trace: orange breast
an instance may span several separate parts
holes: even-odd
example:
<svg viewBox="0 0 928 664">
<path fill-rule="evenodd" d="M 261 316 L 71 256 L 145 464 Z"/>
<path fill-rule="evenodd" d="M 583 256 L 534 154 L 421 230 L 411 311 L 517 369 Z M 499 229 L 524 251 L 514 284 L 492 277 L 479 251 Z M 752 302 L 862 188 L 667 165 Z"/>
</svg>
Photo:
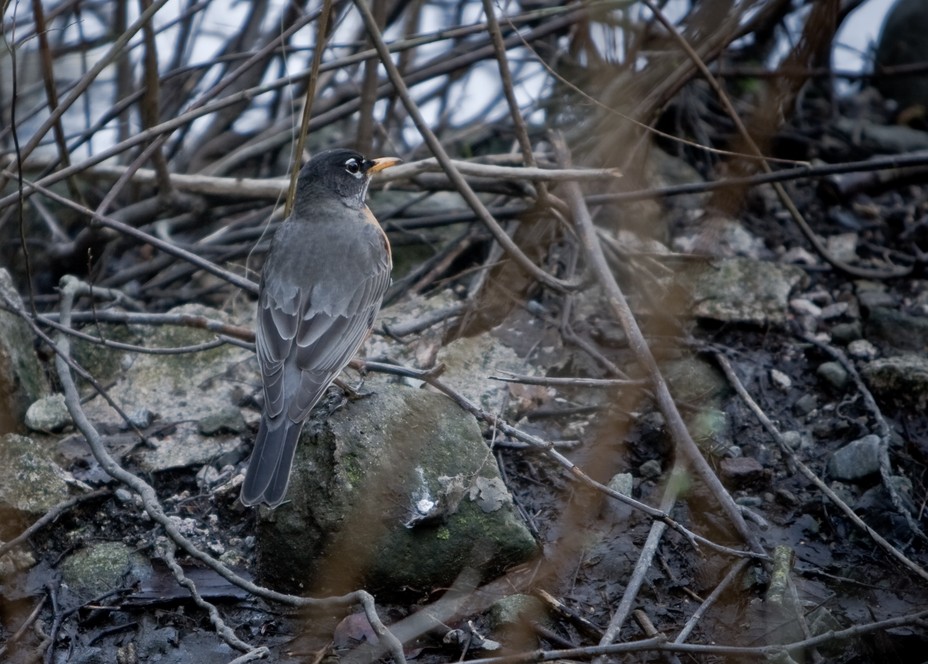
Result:
<svg viewBox="0 0 928 664">
<path fill-rule="evenodd" d="M 384 247 L 391 265 L 392 265 L 392 252 L 387 235 L 369 207 L 365 206 L 364 211 L 365 221 L 375 227 L 379 232 L 382 238 Z"/>
</svg>

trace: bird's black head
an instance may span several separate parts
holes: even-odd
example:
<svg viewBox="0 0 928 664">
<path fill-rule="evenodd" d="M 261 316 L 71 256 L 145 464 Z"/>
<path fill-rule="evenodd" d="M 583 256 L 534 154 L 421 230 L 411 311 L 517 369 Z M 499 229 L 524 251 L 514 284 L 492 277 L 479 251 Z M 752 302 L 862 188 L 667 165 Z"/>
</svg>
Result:
<svg viewBox="0 0 928 664">
<path fill-rule="evenodd" d="M 339 148 L 317 153 L 302 169 L 299 174 L 294 211 L 298 213 L 303 205 L 312 205 L 315 200 L 326 198 L 334 198 L 353 208 L 362 208 L 371 177 L 374 173 L 400 162 L 395 158 L 367 159 L 357 151 Z"/>
</svg>

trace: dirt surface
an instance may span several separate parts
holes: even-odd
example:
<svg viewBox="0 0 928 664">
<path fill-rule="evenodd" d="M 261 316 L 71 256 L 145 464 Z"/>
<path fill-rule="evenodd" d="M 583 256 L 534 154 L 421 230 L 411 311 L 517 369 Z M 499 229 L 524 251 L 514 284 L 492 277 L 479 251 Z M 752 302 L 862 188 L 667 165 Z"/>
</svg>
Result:
<svg viewBox="0 0 928 664">
<path fill-rule="evenodd" d="M 437 369 L 439 352 L 457 339 L 477 337 L 514 350 L 525 370 L 480 378 L 497 401 L 477 414 L 486 444 L 541 552 L 536 559 L 490 578 L 468 569 L 449 587 L 406 587 L 377 592 L 365 615 L 362 594 L 301 607 L 301 599 L 256 590 L 258 515 L 237 500 L 260 409 L 258 380 L 250 357 L 237 358 L 219 378 L 237 397 L 231 418 L 195 440 L 222 438 L 203 458 L 153 468 L 146 459 L 164 441 L 193 425 L 145 412 L 127 413 L 131 426 L 95 421 L 114 457 L 144 485 L 111 477 L 72 423 L 54 431 L 28 431 L 23 420 L 15 426 L 67 473 L 70 500 L 40 514 L 20 508 L 5 494 L 0 517 L 0 662 L 235 662 L 263 656 L 271 662 L 388 659 L 387 641 L 364 616 L 378 616 L 402 642 L 407 657 L 421 662 L 583 660 L 643 662 L 924 662 L 928 651 L 928 518 L 928 372 L 922 368 L 928 348 L 928 189 L 925 164 L 824 170 L 928 145 L 922 117 L 908 122 L 868 88 L 838 99 L 816 82 L 790 97 L 789 114 L 759 128 L 765 153 L 802 172 L 783 186 L 820 246 L 816 247 L 769 184 L 717 181 L 760 173 L 756 163 L 661 138 L 627 170 L 623 183 L 585 179 L 582 193 L 599 233 L 586 237 L 567 179 L 542 187 L 510 176 L 469 178 L 527 258 L 577 289 L 547 288 L 513 261 L 438 173 L 413 175 L 376 190 L 370 203 L 392 238 L 396 278 L 367 358 L 421 372 Z M 52 334 L 54 321 L 34 317 L 59 312 L 61 275 L 71 273 L 119 292 L 113 312 L 161 314 L 193 303 L 227 315 L 226 340 L 249 341 L 254 294 L 180 260 L 156 239 L 249 274 L 260 267 L 272 203 L 243 203 L 227 193 L 227 199 L 177 197 L 153 219 L 143 218 L 144 243 L 73 220 L 64 239 L 47 230 L 41 215 L 21 227 L 31 261 L 11 260 L 12 281 L 27 301 L 37 352 L 55 392 L 65 384 L 43 330 Z M 714 148 L 748 151 L 708 84 L 684 83 L 653 116 L 664 130 Z M 558 117 L 576 165 L 611 167 L 619 132 L 588 133 L 566 112 Z M 516 145 L 515 130 L 482 127 L 480 137 L 465 145 L 448 138 L 449 150 L 503 162 L 496 140 Z M 106 391 L 127 371 L 111 345 L 80 356 Z M 79 298 L 80 329 L 121 340 L 100 317 L 113 292 Z M 530 129 L 544 167 L 561 166 L 554 136 L 545 127 Z M 700 289 L 711 271 L 739 275 L 714 301 Z M 136 344 L 151 323 L 112 324 Z M 613 277 L 635 319 L 623 319 L 611 286 Z M 750 90 L 731 90 L 754 110 L 767 108 Z M 596 271 L 591 247 L 602 248 L 609 276 Z M 449 377 L 446 392 L 453 398 L 466 389 Z M 644 84 L 667 78 L 660 70 L 646 70 Z M 325 406 L 339 409 L 343 396 L 335 390 Z M 902 366 L 889 380 L 881 361 Z M 681 440 L 676 414 L 695 444 Z M 420 377 L 439 391 L 437 372 Z M 252 169 L 268 176 L 270 157 Z M 660 398 L 666 380 L 673 403 Z"/>
</svg>

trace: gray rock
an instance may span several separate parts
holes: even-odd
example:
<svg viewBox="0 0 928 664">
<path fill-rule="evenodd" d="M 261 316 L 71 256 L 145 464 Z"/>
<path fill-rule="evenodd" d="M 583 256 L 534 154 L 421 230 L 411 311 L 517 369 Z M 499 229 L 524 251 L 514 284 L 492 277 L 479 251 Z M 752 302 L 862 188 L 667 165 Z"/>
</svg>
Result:
<svg viewBox="0 0 928 664">
<path fill-rule="evenodd" d="M 689 293 L 692 304 L 692 313 L 697 317 L 726 322 L 765 324 L 783 324 L 787 319 L 789 295 L 794 288 L 807 281 L 808 277 L 801 268 L 790 265 L 735 258 L 708 262 L 694 262 L 685 266 L 677 276 L 678 285 Z"/>
<path fill-rule="evenodd" d="M 660 461 L 654 459 L 643 462 L 639 468 L 640 476 L 646 479 L 654 479 L 660 476 L 662 471 Z"/>
<path fill-rule="evenodd" d="M 693 355 L 689 355 L 678 359 L 662 362 L 661 370 L 671 392 L 677 400 L 693 404 L 698 404 L 710 407 L 717 404 L 719 400 L 728 394 L 730 389 L 725 377 L 716 367 L 700 357 Z"/>
<path fill-rule="evenodd" d="M 740 457 L 738 458 L 723 458 L 720 463 L 720 476 L 729 487 L 742 488 L 765 482 L 765 470 L 758 460 L 752 457 Z"/>
<path fill-rule="evenodd" d="M 139 422 L 150 421 L 155 412 L 164 427 L 160 435 L 151 437 L 145 447 L 139 449 L 135 457 L 143 470 L 152 472 L 198 465 L 240 449 L 242 442 L 240 433 L 218 432 L 206 435 L 200 431 L 199 424 L 202 419 L 224 411 L 242 400 L 249 385 L 258 386 L 256 363 L 251 352 L 235 346 L 227 345 L 201 352 L 178 355 L 119 354 L 121 367 L 108 393 L 126 413 L 145 414 Z M 178 326 L 140 327 L 137 332 L 143 337 L 135 341 L 151 346 L 172 347 L 199 344 L 215 338 L 212 333 L 201 329 Z M 118 429 L 125 427 L 122 418 L 99 396 L 85 403 L 85 412 L 92 421 Z M 187 305 L 173 309 L 170 313 L 196 315 L 232 323 L 223 312 L 198 305 Z M 95 349 L 91 356 L 106 364 L 113 361 L 102 354 L 110 349 Z M 96 365 L 87 365 L 88 370 L 97 376 Z"/>
<path fill-rule="evenodd" d="M 217 411 L 209 414 L 202 418 L 198 422 L 198 431 L 205 436 L 213 436 L 225 433 L 240 434 L 244 432 L 247 427 L 241 412 L 237 407 L 229 405 L 221 408 Z"/>
<path fill-rule="evenodd" d="M 468 399 L 490 412 L 498 412 L 508 399 L 509 387 L 505 382 L 487 380 L 489 376 L 501 371 L 508 371 L 516 373 L 536 373 L 516 353 L 513 349 L 500 342 L 493 333 L 458 339 L 439 350 L 437 361 L 445 366 L 443 377 Z"/>
<path fill-rule="evenodd" d="M 830 255 L 841 261 L 848 262 L 852 262 L 857 259 L 857 248 L 859 237 L 858 233 L 852 232 L 827 236 L 826 246 Z"/>
<path fill-rule="evenodd" d="M 55 394 L 40 399 L 29 406 L 25 415 L 25 425 L 29 430 L 41 432 L 59 432 L 73 423 L 65 403 L 64 394 Z"/>
<path fill-rule="evenodd" d="M 143 407 L 128 412 L 126 413 L 128 421 L 127 428 L 131 427 L 135 427 L 140 429 L 144 429 L 150 426 L 156 418 L 156 414 L 152 411 Z"/>
<path fill-rule="evenodd" d="M 884 284 L 875 284 L 868 282 L 857 282 L 857 296 L 859 307 L 867 311 L 880 307 L 892 308 L 898 305 L 895 297 L 887 291 Z"/>
<path fill-rule="evenodd" d="M 847 349 L 848 355 L 853 358 L 861 360 L 871 360 L 878 356 L 879 352 L 874 345 L 865 339 L 858 339 L 849 343 Z"/>
<path fill-rule="evenodd" d="M 109 591 L 130 586 L 135 582 L 149 578 L 153 574 L 151 566 L 146 557 L 120 542 L 100 542 L 79 550 L 68 557 L 61 565 L 62 580 L 77 597 L 86 600 L 100 595 Z"/>
<path fill-rule="evenodd" d="M 849 443 L 832 454 L 828 462 L 827 469 L 830 477 L 836 480 L 847 481 L 861 479 L 879 471 L 880 438 L 875 435 L 871 434 Z"/>
<path fill-rule="evenodd" d="M 906 354 L 897 356 L 876 359 L 863 366 L 861 371 L 875 397 L 882 403 L 907 408 L 914 408 L 922 412 L 928 405 L 928 359 L 922 355 Z"/>
<path fill-rule="evenodd" d="M 812 394 L 805 394 L 796 400 L 793 405 L 794 412 L 798 415 L 803 416 L 808 415 L 814 411 L 818 406 L 817 398 Z"/>
<path fill-rule="evenodd" d="M 832 387 L 838 390 L 843 390 L 847 386 L 849 379 L 849 373 L 842 364 L 836 361 L 825 362 L 818 366 L 816 373 L 819 378 Z"/>
<path fill-rule="evenodd" d="M 807 298 L 798 297 L 800 298 L 794 298 L 789 301 L 789 308 L 796 314 L 802 316 L 808 316 L 816 319 L 822 317 L 822 308 L 817 305 Z"/>
<path fill-rule="evenodd" d="M 853 322 L 840 323 L 833 325 L 830 329 L 830 333 L 833 340 L 838 343 L 848 343 L 860 339 L 863 333 L 860 321 L 851 321 Z"/>
<path fill-rule="evenodd" d="M 802 437 L 801 432 L 794 430 L 783 431 L 781 435 L 784 443 L 792 450 L 798 450 L 802 442 Z"/>
<path fill-rule="evenodd" d="M 673 244 L 674 249 L 680 252 L 722 258 L 739 256 L 757 260 L 767 252 L 763 240 L 749 232 L 740 221 L 727 217 L 708 215 L 703 218 L 688 231 L 674 239 Z"/>
<path fill-rule="evenodd" d="M 427 588 L 450 584 L 466 568 L 476 568 L 488 575 L 533 556 L 537 544 L 515 513 L 511 497 L 500 479 L 495 460 L 483 439 L 476 421 L 443 395 L 394 385 L 381 387 L 373 395 L 351 402 L 322 421 L 320 407 L 305 429 L 299 445 L 287 503 L 259 519 L 258 555 L 261 578 L 277 587 L 306 590 L 308 584 L 322 590 L 352 588 L 363 582 L 377 589 Z"/>
<path fill-rule="evenodd" d="M 48 391 L 47 382 L 34 350 L 32 332 L 27 323 L 17 315 L 7 310 L 7 306 L 22 309 L 22 300 L 14 287 L 9 272 L 0 267 L 0 434 L 19 430 L 23 418 L 30 404 L 43 397 Z"/>
<path fill-rule="evenodd" d="M 0 505 L 3 513 L 9 515 L 9 511 L 32 516 L 41 516 L 58 503 L 69 497 L 68 483 L 72 480 L 71 476 L 54 462 L 50 451 L 29 438 L 14 434 L 8 434 L 0 438 Z"/>
<path fill-rule="evenodd" d="M 850 310 L 850 306 L 848 302 L 844 301 L 838 301 L 824 306 L 821 311 L 821 316 L 823 320 L 830 320 L 846 316 Z"/>
<path fill-rule="evenodd" d="M 630 473 L 621 473 L 613 476 L 608 484 L 608 488 L 624 496 L 632 496 L 634 476 Z"/>
<path fill-rule="evenodd" d="M 877 344 L 897 350 L 923 352 L 928 351 L 928 317 L 914 316 L 894 308 L 884 307 L 875 307 L 871 309 L 865 325 L 865 332 L 867 339 Z"/>
<path fill-rule="evenodd" d="M 785 392 L 789 390 L 792 386 L 792 379 L 786 374 L 776 369 L 770 369 L 770 378 L 772 383 L 779 389 Z"/>
<path fill-rule="evenodd" d="M 496 630 L 502 627 L 524 625 L 531 621 L 542 622 L 545 616 L 545 606 L 538 598 L 531 595 L 517 594 L 504 597 L 494 602 L 490 607 L 489 614 L 491 629 Z"/>
</svg>

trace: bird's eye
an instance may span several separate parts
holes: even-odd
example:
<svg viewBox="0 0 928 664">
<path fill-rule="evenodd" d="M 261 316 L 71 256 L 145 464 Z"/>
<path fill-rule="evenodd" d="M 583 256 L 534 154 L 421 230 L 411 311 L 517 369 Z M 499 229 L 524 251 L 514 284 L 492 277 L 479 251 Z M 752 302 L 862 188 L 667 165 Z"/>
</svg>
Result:
<svg viewBox="0 0 928 664">
<path fill-rule="evenodd" d="M 357 175 L 361 169 L 361 165 L 359 161 L 355 158 L 351 158 L 345 162 L 345 168 L 347 172 L 353 175 Z"/>
</svg>

